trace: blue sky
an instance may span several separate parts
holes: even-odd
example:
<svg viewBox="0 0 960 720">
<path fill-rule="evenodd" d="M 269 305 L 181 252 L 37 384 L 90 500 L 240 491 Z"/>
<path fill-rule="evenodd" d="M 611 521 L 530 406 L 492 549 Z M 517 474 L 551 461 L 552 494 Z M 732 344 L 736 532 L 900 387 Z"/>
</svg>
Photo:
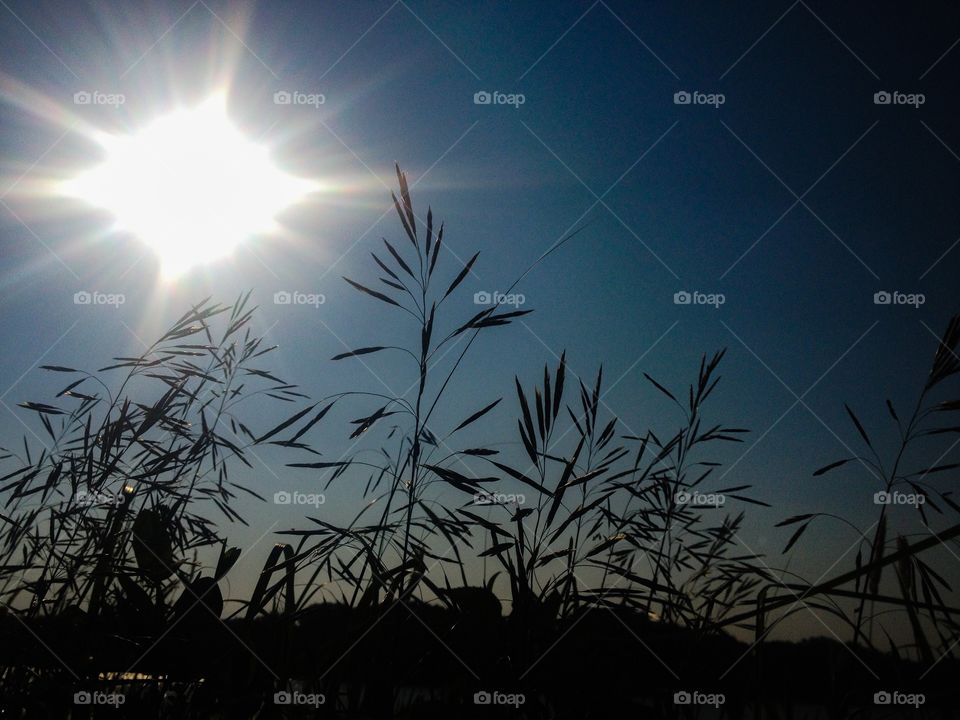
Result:
<svg viewBox="0 0 960 720">
<path fill-rule="evenodd" d="M 751 484 L 772 509 L 751 508 L 746 542 L 776 565 L 789 532 L 771 527 L 788 514 L 840 509 L 850 519 L 869 525 L 876 482 L 853 464 L 825 478 L 810 478 L 813 470 L 858 448 L 844 401 L 889 445 L 894 439 L 883 401 L 907 412 L 921 388 L 939 335 L 958 303 L 960 139 L 954 119 L 960 15 L 943 3 L 916 9 L 880 2 L 867 13 L 826 3 L 744 3 L 733 12 L 715 3 L 556 2 L 472 4 L 409 2 L 290 3 L 237 7 L 226 3 L 102 4 L 11 3 L 0 14 L 0 135 L 5 193 L 0 211 L 2 322 L 0 437 L 14 443 L 34 419 L 13 407 L 22 400 L 48 401 L 55 390 L 36 363 L 99 367 L 114 355 L 133 354 L 195 301 L 211 293 L 224 302 L 253 287 L 261 330 L 280 347 L 273 367 L 317 397 L 353 388 L 403 390 L 407 376 L 388 363 L 329 363 L 336 352 L 404 337 L 402 322 L 340 279 L 373 280 L 369 252 L 402 232 L 389 204 L 395 160 L 410 175 L 415 207 L 446 221 L 446 274 L 451 278 L 477 249 L 481 253 L 456 318 L 473 315 L 470 294 L 503 289 L 571 228 L 587 227 L 518 285 L 534 314 L 479 341 L 440 419 L 453 423 L 500 395 L 508 400 L 475 428 L 477 441 L 513 442 L 514 374 L 529 383 L 566 348 L 571 372 L 592 379 L 601 362 L 612 389 L 603 401 L 634 434 L 652 425 L 665 433 L 679 421 L 642 376 L 645 371 L 673 389 L 693 380 L 702 352 L 729 348 L 713 409 L 718 420 L 753 430 L 744 445 L 727 448 L 721 459 L 734 465 L 728 479 Z M 290 173 L 320 179 L 339 188 L 285 212 L 283 235 L 253 238 L 228 259 L 164 285 L 150 251 L 129 235 L 105 232 L 110 218 L 28 192 L 34 180 L 86 167 L 97 155 L 77 127 L 131 131 L 175 106 L 196 103 L 227 82 L 231 117 Z M 792 559 L 813 580 L 854 541 L 847 531 L 824 524 L 807 541 L 828 551 Z M 73 93 L 83 90 L 125 94 L 122 108 L 73 105 Z M 75 306 L 72 294 L 84 290 L 124 294 L 120 308 Z M 319 431 L 326 455 L 345 447 L 347 412 Z M 274 305 L 273 294 L 284 290 L 324 294 L 320 307 Z M 275 91 L 324 94 L 320 107 L 275 105 Z M 924 294 L 922 307 L 875 305 L 877 291 Z M 268 493 L 283 487 L 279 466 L 268 457 L 254 478 Z M 922 106 L 874 104 L 879 91 L 924 94 Z M 724 295 L 723 306 L 674 304 L 679 291 Z M 474 104 L 482 91 L 523 95 L 523 105 Z M 723 95 L 721 106 L 674 103 L 681 91 Z M 250 509 L 287 527 L 301 522 L 296 512 Z M 237 531 L 238 544 L 254 541 L 265 527 Z M 328 513 L 347 512 L 350 492 L 328 505 Z"/>
</svg>

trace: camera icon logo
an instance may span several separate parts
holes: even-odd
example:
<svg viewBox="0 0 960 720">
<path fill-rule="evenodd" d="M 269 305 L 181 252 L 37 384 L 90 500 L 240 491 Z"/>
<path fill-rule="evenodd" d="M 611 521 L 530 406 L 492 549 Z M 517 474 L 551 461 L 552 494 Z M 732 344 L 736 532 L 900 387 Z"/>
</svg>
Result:
<svg viewBox="0 0 960 720">
<path fill-rule="evenodd" d="M 74 103 L 78 105 L 86 105 L 91 104 L 92 100 L 92 94 L 87 91 L 79 91 L 73 94 L 73 99 Z"/>
<path fill-rule="evenodd" d="M 879 491 L 874 494 L 874 503 L 879 505 L 880 504 L 886 505 L 892 503 L 892 495 L 885 491 Z"/>
<path fill-rule="evenodd" d="M 292 300 L 292 294 L 287 291 L 280 291 L 275 293 L 274 294 L 274 304 L 281 305 L 286 305 L 291 304 Z"/>
<path fill-rule="evenodd" d="M 291 93 L 287 91 L 282 90 L 274 92 L 273 98 L 274 104 L 281 105 L 289 105 L 292 101 L 292 97 Z"/>
<path fill-rule="evenodd" d="M 892 97 L 890 93 L 886 91 L 879 91 L 873 94 L 874 104 L 879 105 L 889 105 L 892 101 Z"/>
<path fill-rule="evenodd" d="M 674 304 L 681 305 L 686 305 L 691 304 L 692 300 L 692 296 L 689 292 L 685 291 L 680 291 L 673 294 L 675 295 L 673 297 Z"/>
<path fill-rule="evenodd" d="M 492 701 L 492 697 L 490 693 L 486 691 L 479 691 L 474 694 L 474 705 L 489 705 Z"/>
<path fill-rule="evenodd" d="M 288 705 L 292 704 L 293 699 L 291 693 L 284 691 L 279 691 L 274 694 L 274 704 L 279 705 Z"/>
<path fill-rule="evenodd" d="M 673 100 L 675 105 L 682 105 L 691 104 L 692 100 L 692 96 L 690 92 L 686 91 L 679 91 L 674 93 Z"/>
<path fill-rule="evenodd" d="M 484 91 L 479 91 L 474 93 L 473 100 L 474 104 L 479 105 L 488 105 L 492 103 L 492 96 L 490 92 Z"/>
<path fill-rule="evenodd" d="M 485 291 L 481 291 L 474 294 L 474 303 L 478 305 L 486 305 L 490 304 L 493 300 L 491 293 Z"/>
<path fill-rule="evenodd" d="M 887 305 L 891 304 L 892 300 L 892 296 L 890 292 L 886 291 L 878 291 L 873 295 L 874 304 L 879 305 Z"/>
<path fill-rule="evenodd" d="M 74 704 L 81 705 L 90 705 L 92 702 L 92 697 L 90 691 L 79 691 L 74 693 L 73 700 Z"/>
<path fill-rule="evenodd" d="M 673 700 L 674 704 L 679 705 L 687 705 L 691 704 L 692 700 L 691 694 L 687 691 L 679 691 L 674 693 Z"/>
<path fill-rule="evenodd" d="M 879 691 L 874 694 L 874 704 L 879 705 L 890 705 L 892 702 L 892 697 L 890 693 L 886 691 Z"/>
<path fill-rule="evenodd" d="M 684 505 L 690 502 L 691 497 L 689 493 L 685 491 L 679 491 L 675 496 L 675 501 L 677 505 Z"/>
<path fill-rule="evenodd" d="M 274 494 L 274 503 L 279 504 L 286 505 L 291 504 L 292 500 L 292 494 L 286 491 L 280 491 Z"/>
<path fill-rule="evenodd" d="M 91 304 L 92 300 L 92 294 L 87 291 L 79 291 L 74 294 L 73 298 L 74 304 L 83 305 Z"/>
</svg>

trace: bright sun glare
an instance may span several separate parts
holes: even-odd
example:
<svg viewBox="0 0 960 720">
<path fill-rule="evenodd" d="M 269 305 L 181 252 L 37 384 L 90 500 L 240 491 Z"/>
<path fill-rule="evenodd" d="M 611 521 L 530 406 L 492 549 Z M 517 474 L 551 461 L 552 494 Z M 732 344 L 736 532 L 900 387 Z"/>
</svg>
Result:
<svg viewBox="0 0 960 720">
<path fill-rule="evenodd" d="M 238 243 L 251 235 L 276 229 L 275 214 L 319 187 L 315 182 L 285 174 L 273 164 L 266 149 L 251 142 L 232 125 L 226 113 L 225 100 L 218 96 L 195 108 L 166 115 L 135 135 L 107 136 L 102 141 L 108 158 L 101 164 L 64 184 L 64 192 L 110 212 L 116 219 L 117 228 L 132 233 L 150 246 L 159 256 L 164 277 L 173 278 L 192 267 L 230 254 Z"/>
</svg>

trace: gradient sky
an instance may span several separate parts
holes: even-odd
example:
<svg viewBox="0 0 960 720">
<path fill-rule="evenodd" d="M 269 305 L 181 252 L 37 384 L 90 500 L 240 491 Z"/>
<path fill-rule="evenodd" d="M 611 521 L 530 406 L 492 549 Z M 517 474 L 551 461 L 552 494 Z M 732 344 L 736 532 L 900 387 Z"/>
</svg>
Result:
<svg viewBox="0 0 960 720">
<path fill-rule="evenodd" d="M 960 135 L 956 122 L 960 9 L 949 3 L 871 3 L 868 11 L 821 2 L 720 4 L 630 2 L 472 3 L 468 9 L 444 2 L 286 2 L 247 6 L 212 1 L 146 4 L 10 2 L 0 9 L 0 144 L 3 159 L 0 216 L 0 437 L 6 445 L 37 424 L 16 402 L 50 400 L 57 388 L 34 365 L 46 363 L 96 368 L 115 355 L 135 354 L 192 303 L 211 293 L 224 302 L 250 287 L 261 307 L 257 327 L 280 346 L 272 367 L 316 397 L 350 389 L 403 391 L 413 380 L 386 362 L 329 363 L 336 352 L 402 338 L 399 317 L 350 289 L 340 277 L 373 280 L 369 254 L 384 236 L 402 243 L 401 229 L 390 206 L 394 160 L 410 175 L 415 210 L 446 220 L 446 278 L 477 250 L 482 251 L 452 323 L 473 314 L 472 292 L 503 290 L 536 258 L 573 227 L 588 227 L 530 274 L 517 289 L 536 313 L 479 341 L 438 424 L 455 423 L 499 395 L 508 399 L 474 429 L 477 442 L 514 442 L 513 374 L 529 383 L 566 348 L 570 371 L 589 380 L 602 362 L 610 391 L 603 403 L 623 419 L 623 433 L 670 432 L 680 420 L 642 377 L 643 371 L 680 390 L 694 377 L 701 353 L 728 347 L 713 417 L 753 431 L 744 445 L 725 448 L 720 458 L 734 465 L 724 484 L 752 483 L 773 509 L 752 508 L 744 542 L 778 566 L 789 531 L 773 524 L 797 512 L 838 511 L 865 527 L 874 519 L 877 481 L 855 464 L 819 479 L 811 471 L 860 447 L 842 406 L 846 400 L 889 448 L 895 439 L 883 404 L 887 396 L 906 415 L 923 384 L 939 334 L 957 308 L 956 281 L 960 258 Z M 98 155 L 81 128 L 131 131 L 178 105 L 193 105 L 226 85 L 234 122 L 269 148 L 285 171 L 329 183 L 333 189 L 284 213 L 285 233 L 249 240 L 232 256 L 165 285 L 150 250 L 128 235 L 108 232 L 110 217 L 35 192 L 43 180 L 90 166 Z M 815 581 L 854 540 L 848 528 L 816 525 L 790 566 Z M 256 527 L 228 531 L 238 546 L 250 545 L 276 519 L 280 528 L 302 524 L 299 509 L 245 506 Z M 317 481 L 266 456 L 254 480 L 266 495 L 287 486 L 308 490 Z M 332 417 L 315 436 L 326 456 L 346 448 L 347 420 L 369 409 L 364 405 Z M 120 309 L 73 305 L 77 290 L 124 293 Z M 273 305 L 273 293 L 283 290 L 325 294 L 320 308 Z M 122 108 L 73 105 L 78 90 L 124 93 Z M 874 104 L 874 93 L 885 90 L 924 94 L 920 108 Z M 324 94 L 322 107 L 274 105 L 276 90 Z M 874 292 L 923 293 L 920 308 L 874 305 Z M 724 293 L 723 307 L 675 305 L 674 292 Z M 474 104 L 474 93 L 493 90 L 525 96 L 521 107 Z M 724 94 L 720 108 L 674 104 L 677 91 Z M 341 518 L 357 504 L 352 491 L 330 494 L 324 511 Z M 262 565 L 268 539 L 251 552 L 250 568 Z M 907 513 L 893 527 L 918 531 Z"/>
</svg>

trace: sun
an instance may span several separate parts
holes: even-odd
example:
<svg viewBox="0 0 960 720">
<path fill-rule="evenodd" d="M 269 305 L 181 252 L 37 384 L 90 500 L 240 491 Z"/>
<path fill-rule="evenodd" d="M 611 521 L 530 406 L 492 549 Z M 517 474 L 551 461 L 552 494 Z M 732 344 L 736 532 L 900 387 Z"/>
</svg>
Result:
<svg viewBox="0 0 960 720">
<path fill-rule="evenodd" d="M 63 184 L 63 193 L 108 211 L 115 217 L 117 229 L 130 232 L 151 247 L 160 259 L 162 276 L 172 279 L 195 266 L 228 256 L 239 243 L 252 235 L 277 229 L 276 214 L 320 187 L 316 182 L 286 174 L 274 165 L 266 148 L 249 141 L 229 120 L 224 97 L 215 96 L 197 107 L 179 110 L 160 118 L 137 134 L 104 136 L 100 141 L 106 152 L 106 161 Z"/>
</svg>

